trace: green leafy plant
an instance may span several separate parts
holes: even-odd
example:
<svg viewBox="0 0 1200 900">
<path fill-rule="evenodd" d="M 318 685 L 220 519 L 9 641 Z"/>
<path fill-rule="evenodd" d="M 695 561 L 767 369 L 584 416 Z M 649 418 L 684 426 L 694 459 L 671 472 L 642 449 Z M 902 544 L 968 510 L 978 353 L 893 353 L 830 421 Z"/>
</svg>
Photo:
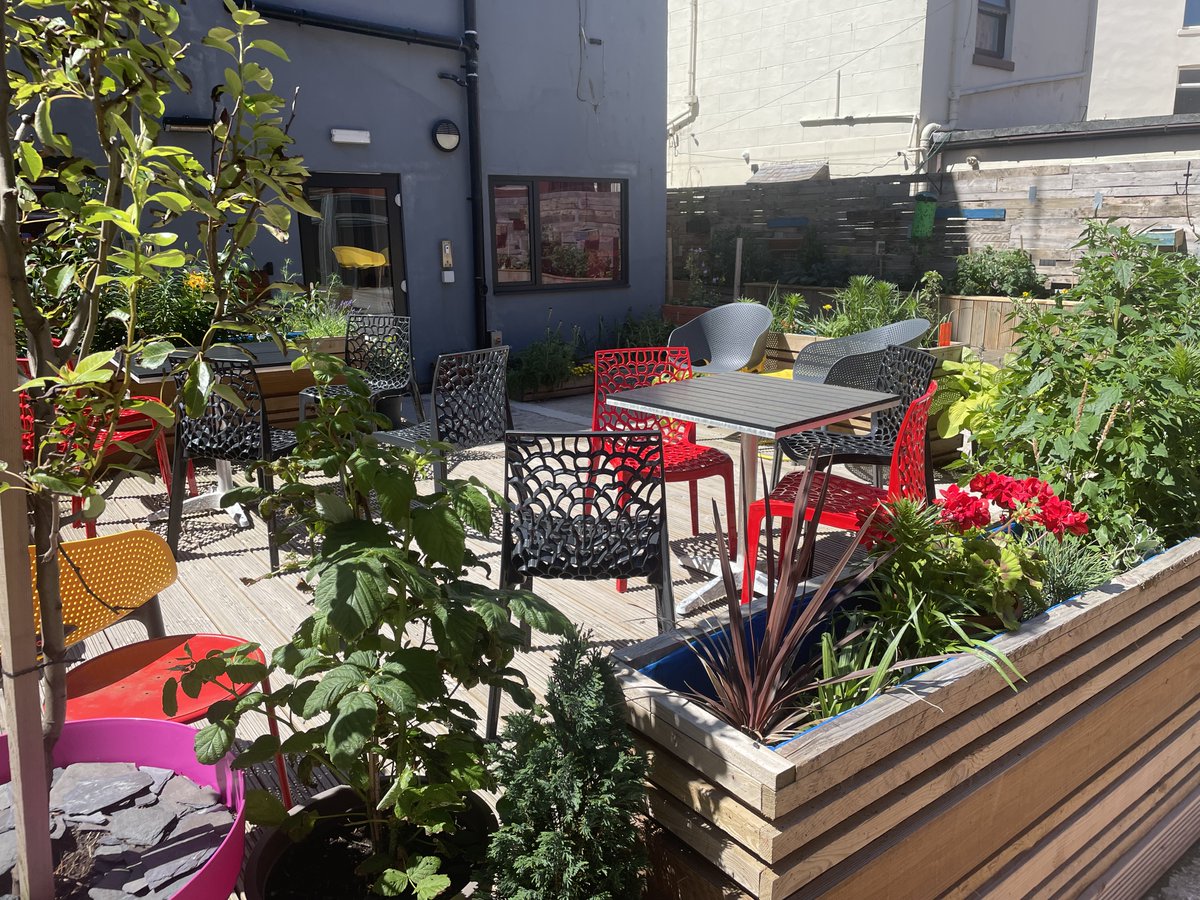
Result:
<svg viewBox="0 0 1200 900">
<path fill-rule="evenodd" d="M 713 269 L 709 252 L 699 247 L 686 250 L 684 254 L 684 269 L 688 282 L 687 305 L 704 306 L 718 306 L 722 301 L 718 287 L 718 281 Z"/>
<path fill-rule="evenodd" d="M 322 284 L 309 284 L 302 286 L 295 284 L 290 272 L 290 261 L 285 261 L 281 273 L 281 282 L 288 287 L 275 302 L 275 306 L 279 330 L 285 335 L 298 334 L 308 338 L 341 337 L 346 335 L 348 318 L 351 308 L 350 302 L 342 298 L 342 281 L 336 274 L 332 275 Z"/>
<path fill-rule="evenodd" d="M 373 441 L 370 435 L 385 423 L 372 409 L 363 376 L 332 356 L 316 355 L 293 365 L 310 366 L 319 385 L 344 375 L 353 392 L 349 397 L 321 399 L 316 417 L 297 426 L 298 449 L 270 467 L 278 488 L 270 493 L 247 487 L 238 499 L 258 502 L 265 516 L 285 512 L 314 551 L 298 567 L 313 586 L 313 612 L 264 667 L 246 657 L 252 645 L 197 660 L 164 690 L 164 706 L 170 713 L 179 690 L 194 697 L 203 684 L 256 684 L 269 674 L 278 688 L 217 702 L 196 739 L 197 758 L 213 763 L 234 749 L 237 769 L 268 759 L 278 751 L 299 757 L 299 776 L 308 781 L 318 767 L 333 773 L 359 796 L 364 808 L 354 821 L 363 826 L 373 851 L 360 867 L 376 892 L 392 897 L 410 890 L 418 897 L 437 897 L 450 883 L 443 864 L 454 855 L 454 836 L 466 793 L 493 787 L 477 715 L 461 694 L 475 687 L 497 685 L 527 708 L 533 700 L 520 674 L 509 665 L 524 639 L 518 623 L 561 635 L 571 627 L 561 614 L 529 592 L 489 588 L 478 582 L 482 563 L 465 545 L 467 527 L 489 533 L 495 495 L 477 481 L 448 480 L 429 495 L 418 490 L 418 474 L 428 461 L 423 455 Z M 297 837 L 313 827 L 314 815 L 291 818 L 275 796 L 256 790 L 246 798 L 253 821 L 286 827 Z M 235 751 L 236 726 L 250 713 L 277 719 L 288 737 L 282 742 L 268 734 Z"/>
<path fill-rule="evenodd" d="M 1111 556 L 1093 542 L 1070 534 L 1060 542 L 1047 542 L 1041 549 L 1043 576 L 1043 602 L 1027 607 L 1025 617 L 1037 614 L 1050 606 L 1066 601 L 1079 594 L 1103 584 L 1117 573 Z"/>
<path fill-rule="evenodd" d="M 810 310 L 807 298 L 802 292 L 781 292 L 777 283 L 771 290 L 766 304 L 772 313 L 771 331 L 778 333 L 798 333 L 808 324 L 810 317 Z"/>
<path fill-rule="evenodd" d="M 1126 230 L 1093 221 L 1083 236 L 1078 285 L 1061 297 L 1077 302 L 1072 308 L 1052 304 L 1033 311 L 1017 327 L 1013 355 L 999 382 L 999 395 L 989 408 L 990 440 L 980 445 L 980 464 L 1008 471 L 1036 472 L 1089 514 L 1099 543 L 1110 551 L 1143 543 L 1146 525 L 1172 543 L 1194 533 L 1200 512 L 1200 396 L 1195 389 L 1200 368 L 1200 262 L 1190 256 L 1157 253 Z"/>
<path fill-rule="evenodd" d="M 505 900 L 617 900 L 641 896 L 646 855 L 637 820 L 645 814 L 646 761 L 636 750 L 623 716 L 624 698 L 610 659 L 576 633 L 564 639 L 551 673 L 545 709 L 509 716 L 496 759 L 496 773 L 504 792 L 497 805 L 502 822 L 489 847 L 489 868 L 496 896 Z"/>
<path fill-rule="evenodd" d="M 934 310 L 925 292 L 918 290 L 904 295 L 894 283 L 879 280 L 867 274 L 851 277 L 846 287 L 835 292 L 832 304 L 828 304 L 817 316 L 810 316 L 798 322 L 804 331 L 826 337 L 841 337 L 881 327 L 888 324 L 914 318 L 934 319 Z"/>
<path fill-rule="evenodd" d="M 1030 255 L 1027 251 L 1020 249 L 999 250 L 991 246 L 956 257 L 955 289 L 961 294 L 1018 297 L 1031 297 L 1042 296 L 1045 290 L 1043 279 L 1037 273 Z"/>
<path fill-rule="evenodd" d="M 616 347 L 650 347 L 665 346 L 668 339 L 675 326 L 663 319 L 661 313 L 656 311 L 641 317 L 634 317 L 630 311 L 618 329 Z"/>
<path fill-rule="evenodd" d="M 548 325 L 544 337 L 534 342 L 511 358 L 507 378 L 508 389 L 511 395 L 519 397 L 538 390 L 553 389 L 562 385 L 572 377 L 583 342 L 580 329 L 576 327 L 570 341 L 561 336 L 561 324 L 553 330 Z"/>
<path fill-rule="evenodd" d="M 999 394 L 1000 368 L 983 361 L 970 347 L 963 347 L 961 360 L 943 360 L 940 365 L 941 370 L 937 376 L 938 388 L 931 406 L 931 417 L 935 417 L 937 432 L 940 438 L 952 437 L 969 430 L 976 441 L 990 444 L 995 440 L 992 436 L 993 418 L 992 408 Z"/>
<path fill-rule="evenodd" d="M 716 283 L 722 286 L 733 287 L 737 258 L 737 239 L 742 238 L 741 281 L 743 285 L 751 282 L 772 281 L 778 274 L 778 265 L 762 232 L 742 225 L 724 225 L 713 228 L 710 236 L 709 257 L 713 277 Z"/>
</svg>

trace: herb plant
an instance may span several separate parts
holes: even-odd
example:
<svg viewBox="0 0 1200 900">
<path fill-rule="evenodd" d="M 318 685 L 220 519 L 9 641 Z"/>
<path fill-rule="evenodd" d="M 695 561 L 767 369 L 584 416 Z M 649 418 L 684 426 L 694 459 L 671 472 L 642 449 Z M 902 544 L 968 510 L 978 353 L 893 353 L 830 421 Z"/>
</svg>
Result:
<svg viewBox="0 0 1200 900">
<path fill-rule="evenodd" d="M 833 303 L 824 308 L 819 315 L 804 317 L 801 323 L 803 331 L 830 338 L 847 336 L 913 318 L 933 318 L 933 310 L 924 292 L 917 290 L 904 295 L 894 283 L 876 279 L 868 274 L 851 277 L 846 287 L 834 292 Z"/>
<path fill-rule="evenodd" d="M 508 389 L 511 395 L 519 397 L 534 391 L 557 388 L 571 378 L 582 346 L 582 336 L 578 327 L 574 331 L 570 342 L 561 335 L 561 324 L 557 329 L 546 328 L 545 336 L 534 342 L 511 358 L 507 378 Z"/>
<path fill-rule="evenodd" d="M 496 896 L 505 900 L 616 900 L 641 896 L 646 855 L 637 820 L 645 814 L 646 761 L 636 750 L 623 715 L 624 699 L 610 659 L 576 633 L 564 638 L 551 673 L 545 709 L 509 716 L 496 759 L 497 777 L 504 791 L 497 806 L 502 822 L 489 847 L 489 867 Z"/>
<path fill-rule="evenodd" d="M 318 766 L 331 772 L 359 796 L 372 854 L 361 866 L 376 892 L 391 897 L 409 890 L 419 897 L 436 897 L 450 885 L 443 865 L 454 853 L 453 833 L 467 793 L 494 787 L 475 711 L 461 695 L 472 688 L 497 685 L 527 707 L 533 698 L 510 663 L 523 640 L 519 622 L 549 633 L 565 633 L 570 623 L 553 608 L 529 592 L 490 588 L 477 582 L 486 574 L 464 539 L 468 527 L 488 534 L 495 496 L 477 481 L 448 480 L 433 494 L 418 491 L 418 473 L 428 461 L 420 454 L 374 441 L 371 436 L 384 422 L 371 408 L 362 375 L 332 356 L 318 355 L 293 365 L 310 366 L 319 385 L 344 374 L 354 393 L 347 397 L 322 397 L 316 417 L 297 426 L 298 449 L 270 466 L 279 488 L 271 494 L 247 487 L 239 499 L 260 501 L 264 516 L 286 511 L 313 549 L 301 567 L 313 589 L 313 612 L 264 667 L 247 659 L 248 646 L 197 661 L 164 691 L 164 708 L 171 710 L 178 689 L 192 697 L 205 682 L 255 684 L 270 673 L 278 688 L 216 703 L 196 739 L 197 758 L 213 763 L 232 749 L 238 723 L 251 712 L 280 720 L 285 741 L 266 735 L 235 751 L 237 769 L 266 760 L 278 751 L 299 757 L 299 776 L 308 780 Z M 291 818 L 275 796 L 259 790 L 248 794 L 249 815 L 257 823 L 284 826 L 296 837 L 314 825 L 314 815 Z"/>
<path fill-rule="evenodd" d="M 990 246 L 957 257 L 955 280 L 957 292 L 961 294 L 1016 297 L 1041 296 L 1045 290 L 1042 277 L 1036 272 L 1030 253 L 1021 249 L 999 250 Z"/>
</svg>

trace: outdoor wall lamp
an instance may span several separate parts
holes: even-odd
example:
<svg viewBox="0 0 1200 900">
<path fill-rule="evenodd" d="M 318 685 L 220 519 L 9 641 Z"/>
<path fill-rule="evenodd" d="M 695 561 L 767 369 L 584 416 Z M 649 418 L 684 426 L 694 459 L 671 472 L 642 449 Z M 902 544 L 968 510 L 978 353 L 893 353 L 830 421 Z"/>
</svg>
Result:
<svg viewBox="0 0 1200 900">
<path fill-rule="evenodd" d="M 443 119 L 436 122 L 433 127 L 432 136 L 435 145 L 441 150 L 448 153 L 454 151 L 459 146 L 461 138 L 458 126 L 453 122 L 447 119 Z"/>
<path fill-rule="evenodd" d="M 331 131 L 331 141 L 336 144 L 346 144 L 369 145 L 371 142 L 371 135 L 369 130 L 362 130 L 333 128 Z"/>
<path fill-rule="evenodd" d="M 161 121 L 165 132 L 184 132 L 205 133 L 211 131 L 214 123 L 211 117 L 181 115 L 177 116 L 163 116 Z"/>
</svg>

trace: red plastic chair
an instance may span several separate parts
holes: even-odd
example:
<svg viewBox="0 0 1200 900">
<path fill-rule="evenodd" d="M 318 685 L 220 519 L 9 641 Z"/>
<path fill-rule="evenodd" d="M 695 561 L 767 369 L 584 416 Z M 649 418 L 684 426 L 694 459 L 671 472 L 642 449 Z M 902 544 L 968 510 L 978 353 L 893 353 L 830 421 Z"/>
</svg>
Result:
<svg viewBox="0 0 1200 900">
<path fill-rule="evenodd" d="M 169 495 L 171 483 L 171 465 L 164 434 L 155 421 L 145 414 L 131 409 L 124 409 L 119 413 L 116 426 L 108 440 L 106 455 L 118 451 L 117 442 L 137 444 L 153 436 L 161 473 Z M 35 454 L 34 439 L 34 416 L 32 406 L 26 393 L 22 390 L 18 395 L 23 458 L 28 462 L 32 462 Z M 95 519 L 84 520 L 80 515 L 82 508 L 82 498 L 72 497 L 72 513 L 75 528 L 86 528 L 86 536 L 93 539 L 97 534 Z M 191 496 L 196 496 L 198 492 L 193 466 L 189 463 L 188 484 Z M 31 374 L 27 358 L 17 357 L 17 364 L 20 374 L 28 378 Z M 143 401 L 154 400 L 158 398 L 134 396 L 129 399 Z M 100 435 L 97 442 L 103 443 L 106 436 Z"/>
<path fill-rule="evenodd" d="M 595 385 L 592 430 L 617 431 L 659 429 L 663 435 L 664 473 L 666 483 L 687 481 L 689 485 L 692 535 L 699 532 L 698 497 L 698 480 L 718 475 L 724 479 L 731 558 L 736 553 L 734 471 L 732 458 L 723 451 L 695 443 L 696 424 L 614 407 L 607 403 L 608 396 L 619 392 L 661 383 L 682 381 L 693 377 L 689 350 L 685 347 L 653 347 L 596 351 L 595 356 Z M 625 590 L 625 581 L 618 580 L 617 591 Z"/>
<path fill-rule="evenodd" d="M 818 523 L 836 528 L 857 532 L 866 516 L 883 503 L 899 498 L 926 501 L 926 433 L 929 409 L 938 384 L 933 380 L 924 394 L 910 405 L 903 419 L 893 451 L 887 489 L 880 488 L 840 476 L 819 472 L 814 474 L 804 515 L 810 521 L 813 517 L 813 506 L 825 485 L 825 500 Z M 780 480 L 767 498 L 758 500 L 750 505 L 747 518 L 748 548 L 743 571 L 742 603 L 749 603 L 752 597 L 760 533 L 768 501 L 773 516 L 782 520 L 781 548 L 786 540 L 805 473 L 797 471 Z"/>
</svg>

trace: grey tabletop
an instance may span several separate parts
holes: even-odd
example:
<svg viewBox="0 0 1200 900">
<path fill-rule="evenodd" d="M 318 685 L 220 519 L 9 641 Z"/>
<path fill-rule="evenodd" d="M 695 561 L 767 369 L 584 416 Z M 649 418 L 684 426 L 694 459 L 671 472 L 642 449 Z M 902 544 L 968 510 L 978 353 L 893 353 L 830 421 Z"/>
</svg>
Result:
<svg viewBox="0 0 1200 900">
<path fill-rule="evenodd" d="M 729 429 L 742 433 L 773 439 L 892 407 L 899 403 L 899 398 L 893 394 L 737 372 L 693 378 L 684 381 L 639 388 L 610 395 L 606 401 L 614 406 Z"/>
</svg>

